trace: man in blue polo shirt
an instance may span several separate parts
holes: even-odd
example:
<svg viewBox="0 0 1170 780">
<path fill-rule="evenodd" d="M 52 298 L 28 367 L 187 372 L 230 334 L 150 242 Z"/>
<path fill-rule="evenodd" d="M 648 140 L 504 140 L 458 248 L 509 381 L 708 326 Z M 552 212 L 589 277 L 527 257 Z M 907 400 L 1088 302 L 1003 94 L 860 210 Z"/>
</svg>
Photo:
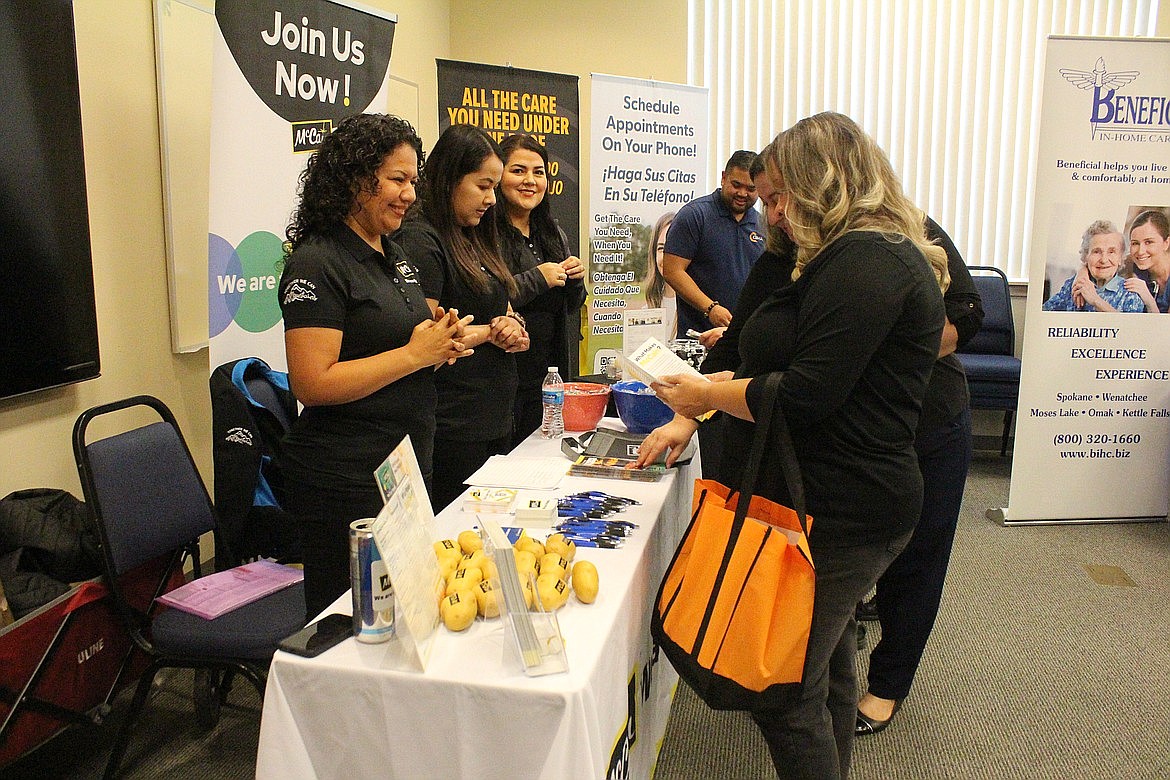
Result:
<svg viewBox="0 0 1170 780">
<path fill-rule="evenodd" d="M 746 150 L 735 151 L 728 161 L 722 174 L 720 188 L 683 206 L 674 219 L 667 234 L 662 265 L 663 275 L 678 297 L 678 332 L 681 337 L 689 328 L 702 332 L 714 326 L 728 326 L 741 289 L 753 265 L 764 249 L 764 236 L 754 205 L 757 199 L 755 186 L 748 172 L 757 154 Z"/>
</svg>

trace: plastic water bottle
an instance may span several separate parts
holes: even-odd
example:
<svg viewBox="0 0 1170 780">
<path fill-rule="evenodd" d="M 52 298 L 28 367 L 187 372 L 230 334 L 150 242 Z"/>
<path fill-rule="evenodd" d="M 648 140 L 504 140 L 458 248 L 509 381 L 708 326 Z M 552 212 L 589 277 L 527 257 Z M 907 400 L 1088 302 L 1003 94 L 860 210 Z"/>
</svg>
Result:
<svg viewBox="0 0 1170 780">
<path fill-rule="evenodd" d="M 563 381 L 556 366 L 548 366 L 548 372 L 542 384 L 542 393 L 543 413 L 541 427 L 541 436 L 546 439 L 560 437 L 564 432 L 563 412 L 564 398 L 564 390 Z"/>
</svg>

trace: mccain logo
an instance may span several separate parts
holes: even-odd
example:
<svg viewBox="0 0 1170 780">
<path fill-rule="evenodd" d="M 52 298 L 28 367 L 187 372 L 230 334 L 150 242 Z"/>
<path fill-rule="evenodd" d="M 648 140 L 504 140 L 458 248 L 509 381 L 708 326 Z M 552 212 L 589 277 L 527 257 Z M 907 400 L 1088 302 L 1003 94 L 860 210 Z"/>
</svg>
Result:
<svg viewBox="0 0 1170 780">
<path fill-rule="evenodd" d="M 1099 57 L 1091 70 L 1059 68 L 1060 75 L 1073 86 L 1092 93 L 1089 121 L 1093 138 L 1124 141 L 1170 140 L 1170 98 L 1163 95 L 1126 95 L 1122 91 L 1141 76 L 1141 71 L 1133 70 L 1109 71 L 1103 57 Z"/>
<path fill-rule="evenodd" d="M 229 430 L 223 441 L 233 443 L 242 444 L 248 446 L 253 446 L 253 437 L 252 432 L 245 428 L 240 427 L 236 427 Z"/>
<path fill-rule="evenodd" d="M 303 153 L 316 151 L 333 129 L 332 119 L 297 122 L 291 122 L 292 137 L 292 152 L 297 153 Z"/>
</svg>

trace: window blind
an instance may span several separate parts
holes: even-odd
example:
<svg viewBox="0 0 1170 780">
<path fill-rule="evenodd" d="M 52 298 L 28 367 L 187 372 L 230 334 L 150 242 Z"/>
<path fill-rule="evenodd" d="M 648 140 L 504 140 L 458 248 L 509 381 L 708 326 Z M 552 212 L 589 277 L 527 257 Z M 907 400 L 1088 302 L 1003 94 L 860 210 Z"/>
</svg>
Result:
<svg viewBox="0 0 1170 780">
<path fill-rule="evenodd" d="M 857 120 L 886 151 L 909 196 L 948 231 L 969 264 L 995 265 L 1015 280 L 1026 280 L 1035 174 L 1033 164 L 1039 127 L 1041 77 L 1046 37 L 1054 35 L 1151 36 L 1156 29 L 1158 0 L 689 0 L 688 82 L 710 88 L 710 173 L 715 181 L 732 150 L 761 149 L 779 132 L 801 118 L 825 110 L 839 111 Z"/>
</svg>

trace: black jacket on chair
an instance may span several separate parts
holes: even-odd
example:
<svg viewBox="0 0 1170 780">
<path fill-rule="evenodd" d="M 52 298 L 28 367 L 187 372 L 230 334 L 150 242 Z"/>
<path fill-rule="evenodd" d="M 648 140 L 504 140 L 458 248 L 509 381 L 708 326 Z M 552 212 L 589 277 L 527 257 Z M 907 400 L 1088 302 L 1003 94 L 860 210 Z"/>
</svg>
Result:
<svg viewBox="0 0 1170 780">
<path fill-rule="evenodd" d="M 217 568 L 260 557 L 269 557 L 284 561 L 299 560 L 299 546 L 295 524 L 282 508 L 285 485 L 278 467 L 281 441 L 298 414 L 296 401 L 289 388 L 287 374 L 271 369 L 262 359 L 251 357 L 226 363 L 215 369 L 210 378 L 213 425 L 214 502 L 220 519 L 219 528 L 230 551 L 230 559 L 225 560 L 217 548 Z"/>
</svg>

